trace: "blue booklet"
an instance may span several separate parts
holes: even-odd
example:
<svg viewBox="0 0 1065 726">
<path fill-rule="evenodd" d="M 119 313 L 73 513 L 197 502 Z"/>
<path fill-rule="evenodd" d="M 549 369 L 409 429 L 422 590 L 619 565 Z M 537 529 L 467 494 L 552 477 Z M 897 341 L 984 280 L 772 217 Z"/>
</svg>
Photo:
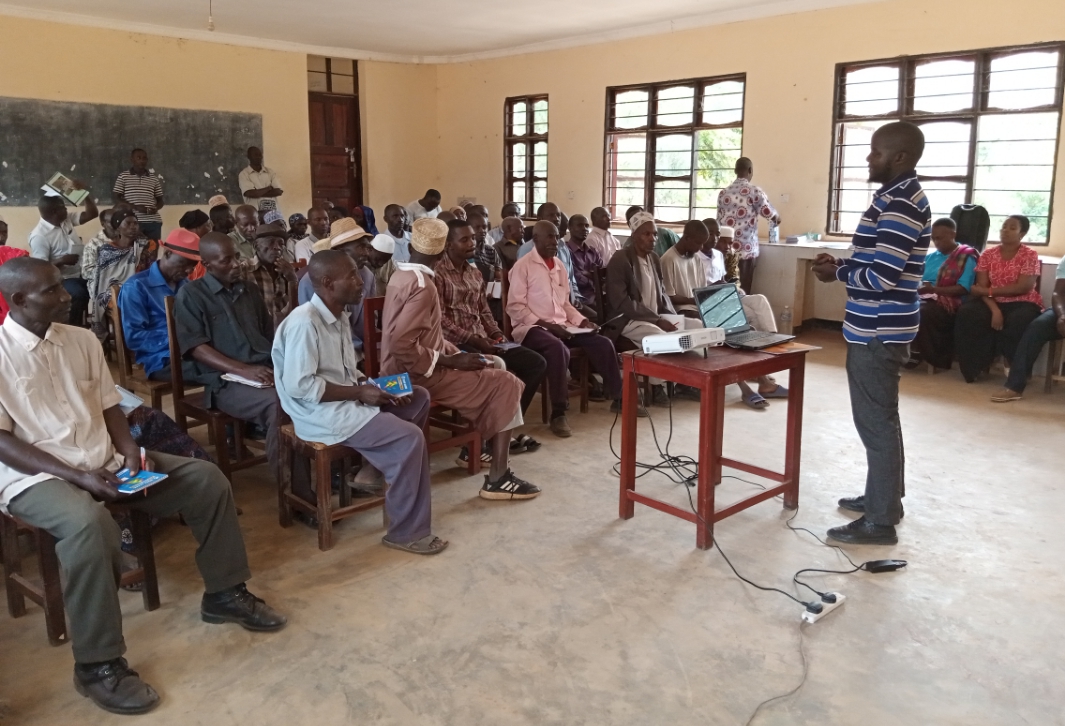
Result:
<svg viewBox="0 0 1065 726">
<path fill-rule="evenodd" d="M 370 379 L 369 383 L 388 393 L 398 396 L 403 396 L 411 394 L 413 390 L 409 375 L 405 372 L 400 374 Z"/>
<path fill-rule="evenodd" d="M 133 476 L 128 468 L 124 468 L 116 473 L 116 477 L 122 482 L 117 488 L 120 493 L 125 494 L 132 494 L 143 490 L 155 484 L 168 478 L 168 474 L 149 471 L 141 471 Z"/>
</svg>

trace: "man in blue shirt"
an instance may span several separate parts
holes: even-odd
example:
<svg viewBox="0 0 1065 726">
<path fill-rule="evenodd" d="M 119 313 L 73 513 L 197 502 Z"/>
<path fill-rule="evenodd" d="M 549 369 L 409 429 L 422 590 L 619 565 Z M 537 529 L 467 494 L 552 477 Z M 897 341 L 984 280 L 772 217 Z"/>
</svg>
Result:
<svg viewBox="0 0 1065 726">
<path fill-rule="evenodd" d="M 843 281 L 848 287 L 843 335 L 848 343 L 847 370 L 854 422 L 867 453 L 868 471 L 864 496 L 840 499 L 839 507 L 864 514 L 850 524 L 828 530 L 828 537 L 851 544 L 897 544 L 895 526 L 903 516 L 904 476 L 904 449 L 898 407 L 900 369 L 909 356 L 909 344 L 916 337 L 919 321 L 918 291 L 930 237 L 930 206 L 914 171 L 924 151 L 924 135 L 914 123 L 898 122 L 884 125 L 874 133 L 868 158 L 869 181 L 882 183 L 852 239 L 854 253 L 850 259 L 837 259 L 828 254 L 819 254 L 812 269 L 821 282 Z"/>
<path fill-rule="evenodd" d="M 199 236 L 188 230 L 179 228 L 172 231 L 163 244 L 163 256 L 148 269 L 134 275 L 121 288 L 118 301 L 126 344 L 133 353 L 136 363 L 142 365 L 148 378 L 159 381 L 170 380 L 169 341 L 165 312 L 165 298 L 176 294 L 187 282 L 187 278 L 199 262 Z"/>
</svg>

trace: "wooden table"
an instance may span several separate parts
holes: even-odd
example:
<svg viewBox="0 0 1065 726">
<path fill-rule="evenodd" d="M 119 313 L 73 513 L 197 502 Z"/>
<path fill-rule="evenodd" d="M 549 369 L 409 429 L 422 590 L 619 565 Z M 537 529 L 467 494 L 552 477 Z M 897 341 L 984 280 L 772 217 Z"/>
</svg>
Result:
<svg viewBox="0 0 1065 726">
<path fill-rule="evenodd" d="M 647 356 L 639 352 L 622 354 L 623 379 L 623 396 L 619 516 L 623 519 L 632 519 L 637 502 L 697 524 L 696 546 L 705 550 L 713 545 L 713 523 L 783 493 L 785 509 L 794 509 L 798 506 L 805 351 L 777 355 L 719 347 L 708 349 L 706 357 L 696 353 Z M 655 377 L 696 388 L 701 392 L 697 502 L 697 514 L 636 492 L 637 375 Z M 790 373 L 784 473 L 780 473 L 723 456 L 724 392 L 727 385 L 786 370 Z M 777 482 L 777 486 L 769 488 L 719 510 L 715 510 L 715 486 L 721 482 L 723 466 Z"/>
</svg>

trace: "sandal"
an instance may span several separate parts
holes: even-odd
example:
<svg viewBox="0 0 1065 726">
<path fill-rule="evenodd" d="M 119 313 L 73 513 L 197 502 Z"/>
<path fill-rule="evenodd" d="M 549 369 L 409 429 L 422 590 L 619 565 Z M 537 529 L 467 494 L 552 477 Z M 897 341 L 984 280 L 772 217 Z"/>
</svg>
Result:
<svg viewBox="0 0 1065 726">
<path fill-rule="evenodd" d="M 542 444 L 526 434 L 522 434 L 511 441 L 509 453 L 512 455 L 536 451 L 540 448 Z"/>
<path fill-rule="evenodd" d="M 393 542 L 383 537 L 381 541 L 384 546 L 391 548 L 415 554 L 426 555 L 431 555 L 439 553 L 446 549 L 449 543 L 431 534 L 416 541 L 405 544 Z"/>
<path fill-rule="evenodd" d="M 763 410 L 769 406 L 769 404 L 763 396 L 753 391 L 751 391 L 750 395 L 744 397 L 742 402 L 749 407 L 756 410 Z"/>
<path fill-rule="evenodd" d="M 765 399 L 784 399 L 788 398 L 788 389 L 781 385 L 777 384 L 775 389 L 768 393 L 758 393 Z"/>
</svg>

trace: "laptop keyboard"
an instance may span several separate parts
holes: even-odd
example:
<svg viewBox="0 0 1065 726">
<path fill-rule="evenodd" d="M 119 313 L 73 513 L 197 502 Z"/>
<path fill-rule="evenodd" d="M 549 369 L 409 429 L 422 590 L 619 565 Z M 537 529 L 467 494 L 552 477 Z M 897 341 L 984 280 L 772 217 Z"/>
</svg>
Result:
<svg viewBox="0 0 1065 726">
<path fill-rule="evenodd" d="M 777 334 L 761 332 L 762 331 L 746 331 L 746 332 L 728 336 L 727 342 L 731 344 L 747 344 L 775 337 Z"/>
</svg>

